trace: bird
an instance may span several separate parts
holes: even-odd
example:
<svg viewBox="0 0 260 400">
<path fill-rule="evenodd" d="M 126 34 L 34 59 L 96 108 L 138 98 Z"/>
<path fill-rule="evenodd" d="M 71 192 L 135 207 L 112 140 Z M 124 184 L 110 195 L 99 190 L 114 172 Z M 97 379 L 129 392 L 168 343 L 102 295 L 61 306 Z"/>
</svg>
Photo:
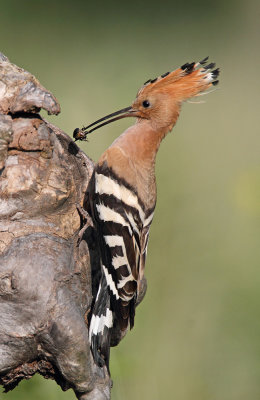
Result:
<svg viewBox="0 0 260 400">
<path fill-rule="evenodd" d="M 85 207 L 92 217 L 97 235 L 100 254 L 100 279 L 97 293 L 94 299 L 89 324 L 89 339 L 93 356 L 95 363 L 101 367 L 106 365 L 109 371 L 110 343 L 112 330 L 117 325 L 122 333 L 132 328 L 134 324 L 136 300 L 139 292 L 144 273 L 150 227 L 153 220 L 157 196 L 155 170 L 156 155 L 161 142 L 172 129 L 176 123 L 183 102 L 193 97 L 206 93 L 209 88 L 218 84 L 219 67 L 215 69 L 215 63 L 208 63 L 208 56 L 199 62 L 186 63 L 172 72 L 167 72 L 154 79 L 149 79 L 139 90 L 136 97 L 131 106 L 122 109 L 106 116 L 81 129 L 76 128 L 73 134 L 74 140 L 87 140 L 87 135 L 100 127 L 123 118 L 132 117 L 136 119 L 135 124 L 126 129 L 103 153 L 96 164 L 88 187 Z"/>
</svg>

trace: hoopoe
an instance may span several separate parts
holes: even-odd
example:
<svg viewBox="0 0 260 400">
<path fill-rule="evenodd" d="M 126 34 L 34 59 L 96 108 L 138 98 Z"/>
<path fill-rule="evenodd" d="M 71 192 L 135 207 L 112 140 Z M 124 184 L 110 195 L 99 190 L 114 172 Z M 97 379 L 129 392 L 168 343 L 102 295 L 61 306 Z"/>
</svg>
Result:
<svg viewBox="0 0 260 400">
<path fill-rule="evenodd" d="M 178 118 L 182 102 L 203 92 L 218 82 L 219 69 L 213 70 L 215 63 L 207 64 L 208 57 L 198 63 L 187 63 L 174 71 L 165 73 L 157 78 L 149 80 L 142 86 L 131 106 L 108 115 L 81 129 L 76 128 L 73 135 L 76 140 L 85 140 L 88 134 L 104 125 L 125 117 L 136 117 L 136 123 L 119 136 L 106 151 L 102 154 L 95 167 L 88 190 L 88 201 L 91 213 L 98 236 L 101 259 L 101 277 L 97 294 L 94 300 L 89 329 L 89 337 L 92 351 L 95 362 L 102 367 L 105 363 L 109 369 L 110 338 L 111 332 L 117 321 L 122 331 L 133 327 L 134 323 L 136 299 L 144 271 L 149 231 L 153 218 L 156 202 L 155 160 L 158 149 L 162 140 L 175 124 Z"/>
</svg>

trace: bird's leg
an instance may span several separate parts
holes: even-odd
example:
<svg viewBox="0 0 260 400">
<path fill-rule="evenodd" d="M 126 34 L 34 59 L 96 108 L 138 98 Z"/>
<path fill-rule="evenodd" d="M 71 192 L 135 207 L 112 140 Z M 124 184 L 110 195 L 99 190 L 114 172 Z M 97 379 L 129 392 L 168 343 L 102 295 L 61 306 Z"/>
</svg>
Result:
<svg viewBox="0 0 260 400">
<path fill-rule="evenodd" d="M 87 221 L 87 220 L 89 216 L 86 210 L 84 210 L 84 209 L 78 202 L 76 205 L 78 211 L 80 215 L 83 219 L 83 220 Z"/>
<path fill-rule="evenodd" d="M 82 219 L 83 226 L 80 230 L 78 234 L 79 238 L 78 236 L 77 246 L 80 243 L 85 232 L 88 227 L 87 222 L 89 216 L 86 210 L 78 203 L 77 202 L 76 206 L 80 216 Z"/>
</svg>

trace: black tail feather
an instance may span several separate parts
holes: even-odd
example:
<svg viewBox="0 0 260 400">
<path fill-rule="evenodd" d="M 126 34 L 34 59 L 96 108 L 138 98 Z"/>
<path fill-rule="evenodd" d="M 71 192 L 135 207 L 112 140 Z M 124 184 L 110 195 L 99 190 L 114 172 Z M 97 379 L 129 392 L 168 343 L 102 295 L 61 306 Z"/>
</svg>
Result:
<svg viewBox="0 0 260 400">
<path fill-rule="evenodd" d="M 93 307 L 92 314 L 90 322 L 90 329 L 89 333 L 91 345 L 91 349 L 95 363 L 101 367 L 106 365 L 109 372 L 110 343 L 111 332 L 112 327 L 106 318 L 107 315 L 112 315 L 112 311 L 110 305 L 110 296 L 105 277 L 103 276 L 101 280 L 99 290 Z"/>
</svg>

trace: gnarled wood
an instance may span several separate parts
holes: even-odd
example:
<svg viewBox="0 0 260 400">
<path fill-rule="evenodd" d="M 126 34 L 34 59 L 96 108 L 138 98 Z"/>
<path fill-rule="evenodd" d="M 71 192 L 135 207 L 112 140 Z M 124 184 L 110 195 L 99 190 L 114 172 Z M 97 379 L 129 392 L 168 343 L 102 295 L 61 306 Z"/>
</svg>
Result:
<svg viewBox="0 0 260 400">
<path fill-rule="evenodd" d="M 8 58 L 0 53 L 0 316 L 0 382 L 7 391 L 12 389 L 23 379 L 28 379 L 36 373 L 55 380 L 65 390 L 72 387 L 79 400 L 109 400 L 111 383 L 109 375 L 105 367 L 101 369 L 94 364 L 88 338 L 88 315 L 92 301 L 92 287 L 96 287 L 99 279 L 100 257 L 91 218 L 83 216 L 80 209 L 94 167 L 93 163 L 66 134 L 38 115 L 42 107 L 50 114 L 57 114 L 61 110 L 57 100 L 50 92 L 43 88 L 34 76 L 9 62 Z M 123 337 L 119 328 L 114 328 L 111 345 L 117 345 Z M 141 301 L 145 294 L 146 282 L 144 278 L 137 304 Z"/>
<path fill-rule="evenodd" d="M 65 390 L 72 387 L 79 399 L 109 399 L 111 382 L 106 370 L 100 370 L 93 363 L 88 340 L 87 315 L 90 309 L 92 298 L 90 254 L 87 241 L 91 239 L 91 235 L 79 244 L 78 237 L 81 220 L 76 206 L 83 199 L 93 168 L 93 163 L 74 143 L 66 134 L 43 119 L 38 113 L 42 107 L 52 114 L 57 114 L 61 108 L 53 95 L 40 85 L 38 81 L 29 73 L 8 62 L 7 58 L 1 54 L 0 61 L 0 247 L 1 252 L 0 261 L 0 382 L 7 391 L 15 387 L 21 379 L 30 377 L 37 372 L 48 378 L 53 378 Z M 91 252 L 92 263 L 99 262 L 98 250 L 92 245 Z M 85 222 L 91 226 L 91 219 Z"/>
</svg>

